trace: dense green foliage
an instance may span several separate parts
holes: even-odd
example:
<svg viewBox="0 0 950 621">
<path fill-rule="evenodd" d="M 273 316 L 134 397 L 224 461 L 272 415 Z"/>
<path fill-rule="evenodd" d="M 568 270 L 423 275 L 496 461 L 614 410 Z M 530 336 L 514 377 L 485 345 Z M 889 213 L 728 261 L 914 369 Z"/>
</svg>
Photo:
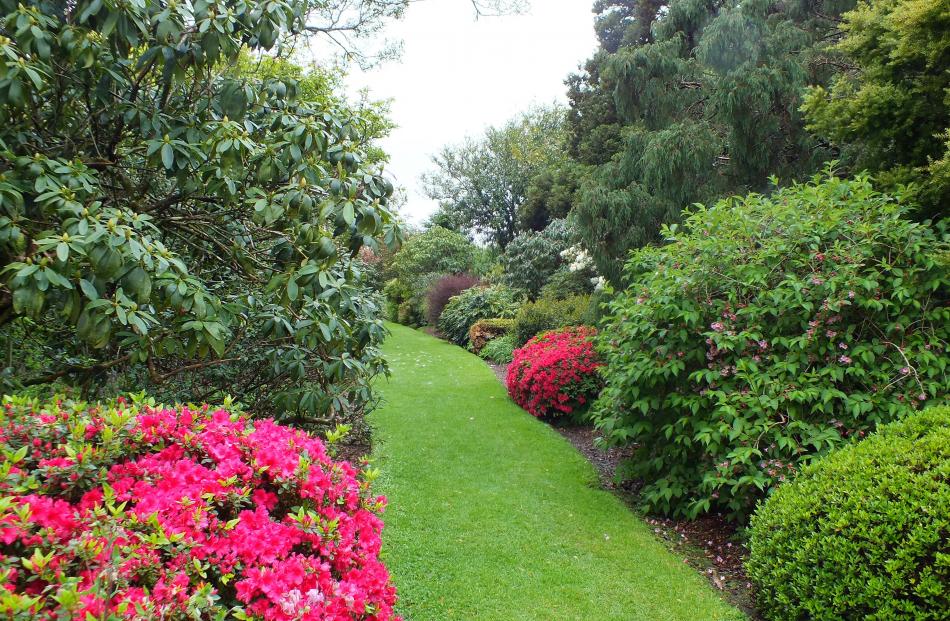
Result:
<svg viewBox="0 0 950 621">
<path fill-rule="evenodd" d="M 590 270 L 573 270 L 563 267 L 552 274 L 540 290 L 540 297 L 551 299 L 564 299 L 569 297 L 589 295 L 593 294 L 595 289 L 594 280 L 595 273 Z"/>
<path fill-rule="evenodd" d="M 517 346 L 513 335 L 507 333 L 507 335 L 490 340 L 478 353 L 481 358 L 497 364 L 508 364 L 512 362 L 514 351 Z"/>
<path fill-rule="evenodd" d="M 950 250 L 945 231 L 911 222 L 899 199 L 876 193 L 865 176 L 849 181 L 828 177 L 777 191 L 771 198 L 755 195 L 724 200 L 709 208 L 696 207 L 681 229 L 667 229 L 670 245 L 638 250 L 626 267 L 630 286 L 610 303 L 601 341 L 607 385 L 594 411 L 597 424 L 611 443 L 641 445 L 631 460 L 631 473 L 645 481 L 642 498 L 652 511 L 690 517 L 719 510 L 740 518 L 748 514 L 766 491 L 810 460 L 883 423 L 903 417 L 929 401 L 946 395 L 950 384 L 948 345 L 950 338 Z"/>
<path fill-rule="evenodd" d="M 543 298 L 525 304 L 520 308 L 515 316 L 515 324 L 513 330 L 515 339 L 519 346 L 524 345 L 533 337 L 545 331 L 588 323 L 584 320 L 590 308 L 591 297 L 586 295 L 578 295 L 561 299 Z"/>
<path fill-rule="evenodd" d="M 505 284 L 528 294 L 530 298 L 535 298 L 542 288 L 564 262 L 561 254 L 572 245 L 571 235 L 566 220 L 561 219 L 552 221 L 542 232 L 527 231 L 516 236 L 506 249 L 502 262 L 505 271 L 502 280 Z"/>
<path fill-rule="evenodd" d="M 523 207 L 533 178 L 541 172 L 556 166 L 566 159 L 563 147 L 563 110 L 556 108 L 537 108 L 522 115 L 499 128 L 490 127 L 482 138 L 468 140 L 457 146 L 446 147 L 432 160 L 437 170 L 424 178 L 427 196 L 440 202 L 440 213 L 435 215 L 435 222 L 469 233 L 481 235 L 503 250 L 523 228 L 521 219 Z M 543 228 L 545 221 L 537 228 Z"/>
<path fill-rule="evenodd" d="M 381 156 L 367 144 L 381 125 L 376 111 L 366 117 L 326 94 L 321 74 L 313 78 L 279 60 L 248 67 L 247 57 L 283 49 L 311 25 L 309 17 L 330 7 L 302 2 L 105 3 L 98 1 L 21 3 L 1 1 L 0 140 L 0 332 L 28 318 L 42 325 L 48 354 L 34 375 L 15 378 L 14 387 L 62 380 L 80 385 L 88 392 L 130 369 L 157 394 L 202 399 L 229 392 L 257 411 L 308 424 L 360 408 L 370 397 L 369 379 L 385 367 L 376 347 L 384 334 L 377 301 L 362 286 L 355 255 L 361 247 L 397 241 L 398 234 L 387 201 L 393 190 L 372 161 Z"/>
<path fill-rule="evenodd" d="M 407 327 L 395 326 L 383 349 L 392 367 L 392 380 L 379 382 L 384 404 L 372 416 L 379 442 L 374 445 L 374 465 L 383 472 L 373 489 L 387 497 L 384 557 L 399 592 L 397 612 L 414 621 L 569 621 L 629 621 L 633 619 L 675 621 L 738 621 L 746 617 L 721 601 L 719 593 L 654 536 L 652 530 L 618 498 L 598 485 L 596 471 L 557 432 L 525 413 L 506 397 L 505 389 L 490 369 L 476 356 Z"/>
<path fill-rule="evenodd" d="M 426 306 L 426 294 L 438 279 L 444 276 L 470 272 L 479 251 L 465 236 L 439 226 L 433 226 L 420 233 L 410 236 L 393 256 L 389 270 L 392 277 L 386 284 L 384 291 L 390 308 L 389 317 L 407 325 L 419 325 L 425 322 Z"/>
<path fill-rule="evenodd" d="M 950 9 L 946 2 L 927 0 L 861 0 L 854 11 L 845 14 L 841 28 L 847 34 L 837 47 L 855 67 L 836 76 L 829 89 L 814 86 L 806 96 L 804 109 L 811 130 L 836 142 L 856 168 L 882 172 L 877 179 L 890 186 L 913 181 L 921 186 L 918 199 L 924 208 L 922 215 L 945 215 L 950 195 L 950 84 Z"/>
<path fill-rule="evenodd" d="M 658 240 L 661 224 L 679 221 L 681 210 L 693 202 L 714 200 L 724 195 L 764 189 L 771 174 L 794 179 L 811 173 L 831 152 L 806 132 L 797 111 L 805 85 L 825 83 L 835 67 L 825 53 L 834 36 L 840 13 L 854 4 L 847 0 L 817 2 L 762 0 L 620 0 L 595 3 L 601 49 L 581 73 L 570 80 L 572 153 L 579 163 L 592 167 L 581 183 L 574 210 L 583 244 L 593 254 L 599 271 L 615 284 L 620 282 L 622 265 L 630 249 Z"/>
<path fill-rule="evenodd" d="M 519 294 L 511 289 L 502 286 L 472 287 L 451 299 L 444 309 L 438 325 L 439 330 L 452 342 L 463 346 L 468 343 L 470 329 L 479 320 L 495 318 L 506 319 L 514 317 L 521 302 Z"/>
<path fill-rule="evenodd" d="M 881 428 L 865 440 L 841 450 L 805 468 L 793 482 L 781 486 L 756 513 L 751 526 L 751 554 L 748 564 L 749 575 L 759 588 L 759 600 L 766 617 L 776 621 L 862 619 L 946 620 L 950 605 L 950 543 L 947 518 L 950 514 L 950 407 L 936 407 Z"/>
</svg>

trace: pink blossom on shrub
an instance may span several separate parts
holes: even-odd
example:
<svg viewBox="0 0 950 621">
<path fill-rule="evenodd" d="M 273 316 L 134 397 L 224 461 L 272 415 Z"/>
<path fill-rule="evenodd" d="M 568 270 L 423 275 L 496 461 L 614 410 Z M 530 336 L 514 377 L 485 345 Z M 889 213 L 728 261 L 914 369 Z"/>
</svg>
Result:
<svg viewBox="0 0 950 621">
<path fill-rule="evenodd" d="M 331 460 L 321 440 L 271 421 L 251 421 L 224 409 L 157 408 L 143 403 L 90 406 L 59 402 L 46 405 L 19 399 L 5 401 L 0 417 L 0 571 L 0 605 L 11 619 L 194 619 L 240 618 L 268 620 L 394 621 L 395 590 L 379 557 L 384 498 L 372 495 L 365 477 L 348 463 Z"/>
<path fill-rule="evenodd" d="M 571 327 L 544 333 L 533 338 L 522 348 L 515 350 L 512 362 L 508 369 L 506 380 L 508 391 L 513 400 L 534 416 L 555 416 L 572 413 L 577 407 L 582 406 L 597 395 L 600 385 L 597 369 L 602 366 L 591 340 L 596 334 L 596 329 L 588 327 Z"/>
</svg>

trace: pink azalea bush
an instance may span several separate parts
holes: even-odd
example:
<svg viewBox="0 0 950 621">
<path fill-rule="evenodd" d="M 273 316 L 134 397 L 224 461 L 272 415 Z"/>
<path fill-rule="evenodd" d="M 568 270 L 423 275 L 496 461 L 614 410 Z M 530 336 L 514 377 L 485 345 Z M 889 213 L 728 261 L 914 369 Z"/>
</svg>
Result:
<svg viewBox="0 0 950 621">
<path fill-rule="evenodd" d="M 6 619 L 233 619 L 375 621 L 394 620 L 395 590 L 379 557 L 384 499 L 370 493 L 371 472 L 360 472 L 347 463 L 332 460 L 321 440 L 268 420 L 252 422 L 225 408 L 160 408 L 140 398 L 108 405 L 88 405 L 65 402 L 43 403 L 16 397 L 4 400 L 0 422 L 0 614 Z"/>
<path fill-rule="evenodd" d="M 513 360 L 508 369 L 506 380 L 507 389 L 512 399 L 531 414 L 538 417 L 570 414 L 597 396 L 601 383 L 597 370 L 602 365 L 591 341 L 597 332 L 594 328 L 581 326 L 546 332 L 529 340 L 525 346 L 514 351 Z"/>
</svg>

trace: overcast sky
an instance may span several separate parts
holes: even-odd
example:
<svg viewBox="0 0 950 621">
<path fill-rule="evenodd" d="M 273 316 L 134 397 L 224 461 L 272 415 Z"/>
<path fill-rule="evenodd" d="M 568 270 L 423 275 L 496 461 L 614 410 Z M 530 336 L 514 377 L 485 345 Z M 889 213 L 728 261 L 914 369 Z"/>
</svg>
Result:
<svg viewBox="0 0 950 621">
<path fill-rule="evenodd" d="M 421 223 L 436 207 L 422 195 L 418 176 L 430 169 L 430 158 L 444 145 L 480 134 L 487 126 L 500 124 L 532 105 L 566 101 L 564 78 L 593 53 L 596 43 L 592 23 L 591 0 L 534 0 L 527 15 L 476 18 L 469 0 L 422 0 L 411 5 L 404 19 L 393 23 L 384 36 L 405 42 L 401 60 L 388 62 L 366 73 L 354 70 L 347 85 L 354 90 L 368 86 L 374 99 L 393 98 L 392 117 L 399 126 L 383 144 L 392 159 L 387 172 L 409 192 L 404 214 L 410 222 Z"/>
</svg>

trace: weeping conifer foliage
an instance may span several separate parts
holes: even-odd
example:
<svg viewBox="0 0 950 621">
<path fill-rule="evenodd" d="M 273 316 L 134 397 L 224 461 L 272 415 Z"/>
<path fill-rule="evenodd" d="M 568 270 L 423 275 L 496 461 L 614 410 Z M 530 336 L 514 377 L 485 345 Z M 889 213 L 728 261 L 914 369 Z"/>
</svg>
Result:
<svg viewBox="0 0 950 621">
<path fill-rule="evenodd" d="M 575 137 L 583 132 L 588 142 L 576 141 L 575 157 L 592 169 L 579 190 L 575 216 L 583 241 L 597 259 L 599 271 L 618 284 L 623 261 L 630 250 L 656 240 L 662 224 L 677 221 L 683 208 L 694 202 L 707 202 L 726 195 L 766 189 L 770 174 L 785 180 L 807 177 L 835 153 L 805 130 L 799 110 L 806 86 L 827 83 L 838 69 L 833 48 L 839 15 L 853 7 L 853 0 L 675 0 L 665 3 L 654 0 L 627 0 L 595 4 L 601 49 L 588 65 L 586 75 L 570 79 L 573 113 L 570 117 Z M 595 110 L 602 121 L 620 130 L 591 145 Z M 605 100 L 612 104 L 612 110 L 603 110 Z M 584 154 L 597 154 L 585 162 Z"/>
</svg>

